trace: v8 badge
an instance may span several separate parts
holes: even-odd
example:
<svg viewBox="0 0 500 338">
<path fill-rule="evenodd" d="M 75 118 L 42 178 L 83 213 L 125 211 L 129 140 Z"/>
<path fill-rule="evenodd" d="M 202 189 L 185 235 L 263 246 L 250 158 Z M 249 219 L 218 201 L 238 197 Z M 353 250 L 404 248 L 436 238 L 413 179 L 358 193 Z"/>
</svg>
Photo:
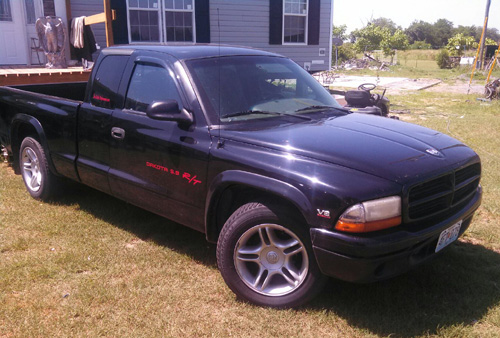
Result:
<svg viewBox="0 0 500 338">
<path fill-rule="evenodd" d="M 325 210 L 317 209 L 317 216 L 324 218 L 330 219 L 330 212 L 329 210 Z"/>
</svg>

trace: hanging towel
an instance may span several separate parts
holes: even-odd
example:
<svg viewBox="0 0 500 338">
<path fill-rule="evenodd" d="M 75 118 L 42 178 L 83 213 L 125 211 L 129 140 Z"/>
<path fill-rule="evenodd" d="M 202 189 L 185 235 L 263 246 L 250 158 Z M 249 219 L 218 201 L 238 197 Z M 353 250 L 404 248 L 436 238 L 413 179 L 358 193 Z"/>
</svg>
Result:
<svg viewBox="0 0 500 338">
<path fill-rule="evenodd" d="M 71 25 L 71 29 L 70 40 L 71 44 L 76 48 L 83 48 L 84 46 L 84 24 L 85 16 L 80 16 L 82 17 L 73 18 Z"/>
<path fill-rule="evenodd" d="M 75 52 L 78 60 L 83 59 L 90 61 L 93 61 L 92 54 L 96 52 L 97 50 L 95 38 L 93 32 L 90 25 L 84 25 L 83 30 L 83 48 L 75 48 Z"/>
</svg>

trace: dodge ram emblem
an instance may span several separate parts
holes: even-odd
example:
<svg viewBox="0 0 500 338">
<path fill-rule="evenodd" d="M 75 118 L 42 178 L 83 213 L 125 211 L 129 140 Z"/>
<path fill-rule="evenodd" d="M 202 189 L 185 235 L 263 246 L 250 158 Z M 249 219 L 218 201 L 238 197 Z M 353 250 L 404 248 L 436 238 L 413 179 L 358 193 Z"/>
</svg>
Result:
<svg viewBox="0 0 500 338">
<path fill-rule="evenodd" d="M 439 156 L 440 154 L 441 153 L 437 150 L 433 148 L 430 148 L 426 149 L 426 151 L 427 153 L 432 155 L 435 156 Z"/>
</svg>

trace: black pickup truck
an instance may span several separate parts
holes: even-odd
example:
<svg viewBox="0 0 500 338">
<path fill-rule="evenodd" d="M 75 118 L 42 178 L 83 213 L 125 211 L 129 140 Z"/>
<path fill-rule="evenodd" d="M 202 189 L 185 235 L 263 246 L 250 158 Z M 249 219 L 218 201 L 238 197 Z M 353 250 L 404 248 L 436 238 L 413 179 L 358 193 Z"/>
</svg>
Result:
<svg viewBox="0 0 500 338">
<path fill-rule="evenodd" d="M 468 228 L 482 197 L 480 160 L 475 152 L 457 140 L 433 130 L 383 117 L 349 112 L 341 107 L 324 88 L 299 66 L 285 57 L 257 50 L 224 46 L 141 46 L 109 47 L 100 54 L 88 83 L 73 83 L 0 88 L 0 143 L 6 148 L 16 170 L 22 175 L 28 191 L 34 198 L 45 200 L 51 197 L 64 177 L 90 186 L 204 233 L 208 241 L 217 243 L 217 262 L 225 282 L 241 298 L 260 305 L 278 307 L 297 306 L 311 299 L 322 289 L 327 276 L 354 282 L 371 282 L 397 275 L 430 258 L 454 241 Z"/>
</svg>

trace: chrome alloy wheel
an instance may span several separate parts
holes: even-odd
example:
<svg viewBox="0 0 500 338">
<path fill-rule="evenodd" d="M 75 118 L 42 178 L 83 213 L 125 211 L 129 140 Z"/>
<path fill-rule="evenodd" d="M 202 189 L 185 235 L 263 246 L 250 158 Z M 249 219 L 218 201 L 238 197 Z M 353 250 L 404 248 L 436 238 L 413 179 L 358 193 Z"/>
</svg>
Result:
<svg viewBox="0 0 500 338">
<path fill-rule="evenodd" d="M 282 226 L 274 224 L 260 224 L 249 229 L 240 237 L 236 245 L 234 255 L 234 263 L 238 274 L 243 282 L 253 291 L 268 296 L 282 296 L 291 293 L 301 285 L 307 276 L 309 265 L 309 260 L 305 246 L 294 233 Z"/>
<path fill-rule="evenodd" d="M 25 147 L 22 152 L 23 178 L 27 186 L 31 191 L 36 192 L 40 189 L 42 182 L 42 173 L 40 169 L 40 163 L 38 158 L 34 150 L 29 147 Z"/>
</svg>

